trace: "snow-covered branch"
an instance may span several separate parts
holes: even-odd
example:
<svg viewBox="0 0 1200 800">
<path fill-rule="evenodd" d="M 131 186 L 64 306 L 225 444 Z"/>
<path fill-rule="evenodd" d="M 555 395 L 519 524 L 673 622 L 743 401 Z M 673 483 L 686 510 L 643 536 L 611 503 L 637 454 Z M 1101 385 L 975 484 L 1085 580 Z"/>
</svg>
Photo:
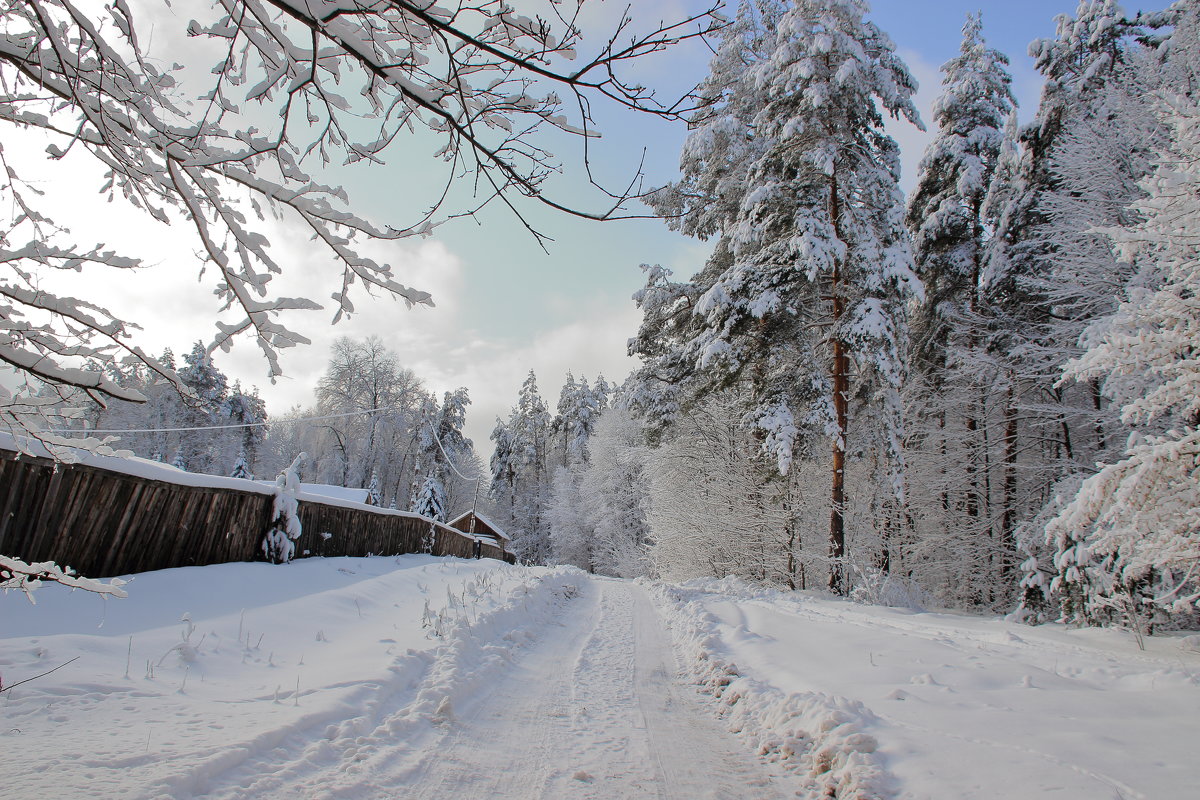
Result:
<svg viewBox="0 0 1200 800">
<path fill-rule="evenodd" d="M 19 590 L 24 592 L 31 602 L 35 602 L 33 592 L 44 582 L 55 582 L 76 589 L 122 598 L 127 596 L 126 592 L 121 588 L 126 582 L 116 577 L 105 582 L 76 575 L 70 568 L 59 567 L 55 562 L 42 562 L 28 563 L 19 559 L 0 555 L 0 590 Z"/>
<path fill-rule="evenodd" d="M 428 234 L 439 222 L 499 200 L 521 215 L 519 201 L 532 200 L 569 214 L 600 219 L 620 216 L 638 181 L 612 192 L 599 212 L 578 208 L 545 194 L 544 180 L 561 168 L 544 144 L 544 131 L 582 137 L 593 137 L 592 98 L 666 118 L 677 118 L 691 106 L 689 95 L 668 102 L 620 73 L 639 59 L 705 34 L 720 23 L 717 8 L 640 28 L 625 14 L 580 67 L 578 53 L 588 44 L 579 20 L 583 0 L 550 3 L 548 18 L 522 15 L 500 0 L 460 0 L 443 7 L 419 0 L 220 0 L 185 26 L 190 41 L 156 29 L 167 45 L 151 50 L 135 16 L 152 16 L 153 4 L 78 5 L 72 0 L 14 0 L 0 13 L 0 127 L 41 131 L 49 139 L 44 164 L 87 154 L 101 166 L 107 199 L 117 196 L 161 223 L 190 227 L 202 262 L 215 270 L 220 307 L 241 317 L 221 322 L 210 349 L 228 348 L 234 336 L 250 335 L 265 355 L 272 378 L 280 373 L 279 350 L 308 341 L 279 320 L 281 312 L 320 308 L 310 299 L 279 296 L 269 284 L 286 269 L 258 224 L 272 214 L 298 226 L 323 246 L 343 273 L 336 318 L 353 310 L 351 291 L 357 284 L 413 304 L 432 304 L 430 294 L 402 283 L 390 265 L 365 256 L 364 245 Z M 0 192 L 0 360 L 44 385 L 80 388 L 92 397 L 136 400 L 102 377 L 75 369 L 83 358 L 106 364 L 128 354 L 167 374 L 132 343 L 134 325 L 87 301 L 54 295 L 38 277 L 50 270 L 137 269 L 141 262 L 103 246 L 80 246 L 42 205 L 38 160 L 3 160 L 7 180 Z M 351 210 L 346 191 L 321 179 L 336 163 L 382 162 L 386 151 L 414 138 L 448 164 L 449 179 L 474 188 L 464 210 L 448 187 L 432 193 L 415 217 L 381 224 Z M 33 421 L 5 420 L 10 426 L 32 427 Z"/>
</svg>

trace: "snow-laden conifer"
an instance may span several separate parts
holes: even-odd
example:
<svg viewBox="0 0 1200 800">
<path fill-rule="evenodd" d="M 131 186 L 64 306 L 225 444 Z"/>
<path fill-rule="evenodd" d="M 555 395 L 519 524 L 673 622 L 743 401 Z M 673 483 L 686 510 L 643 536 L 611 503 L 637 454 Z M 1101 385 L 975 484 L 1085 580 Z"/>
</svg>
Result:
<svg viewBox="0 0 1200 800">
<path fill-rule="evenodd" d="M 1129 615 L 1148 609 L 1194 615 L 1200 601 L 1200 353 L 1200 169 L 1200 106 L 1195 97 L 1179 94 L 1164 100 L 1172 141 L 1159 155 L 1154 174 L 1144 184 L 1148 196 L 1136 205 L 1144 221 L 1114 233 L 1114 238 L 1139 275 L 1114 314 L 1096 322 L 1087 332 L 1088 351 L 1068 365 L 1063 380 L 1102 380 L 1104 393 L 1120 406 L 1122 420 L 1132 431 L 1122 457 L 1084 482 L 1075 498 L 1046 529 L 1057 548 L 1058 587 L 1083 584 L 1091 615 L 1112 608 Z"/>
<path fill-rule="evenodd" d="M 922 296 L 904 228 L 897 145 L 883 130 L 882 112 L 919 121 L 911 100 L 916 86 L 887 35 L 865 19 L 868 7 L 863 0 L 747 4 L 723 39 L 704 87 L 711 106 L 698 115 L 680 161 L 684 180 L 658 195 L 658 210 L 679 216 L 673 224 L 696 236 L 721 236 L 707 265 L 688 286 L 663 281 L 642 295 L 643 308 L 652 311 L 632 347 L 646 362 L 644 380 L 690 381 L 696 397 L 738 381 L 752 385 L 745 421 L 761 430 L 777 469 L 786 474 L 803 441 L 818 436 L 832 443 L 829 543 L 836 560 L 844 553 L 845 470 L 852 396 L 865 399 L 862 449 L 872 449 L 898 467 L 901 445 L 899 388 L 905 372 L 906 338 L 905 303 Z M 886 492 L 900 494 L 903 486 L 894 470 Z M 845 589 L 836 566 L 830 584 Z"/>
<path fill-rule="evenodd" d="M 238 457 L 230 474 L 230 477 L 244 479 L 253 479 L 253 475 L 251 474 L 245 453 L 241 452 Z"/>
<path fill-rule="evenodd" d="M 428 474 L 423 481 L 411 507 L 411 511 L 438 522 L 446 522 L 446 502 L 445 489 L 440 479 L 435 474 Z"/>
<path fill-rule="evenodd" d="M 914 349 L 925 370 L 944 363 L 944 349 L 955 317 L 961 318 L 962 307 L 973 305 L 982 267 L 986 230 L 983 207 L 1004 142 L 1004 127 L 1015 106 L 1007 56 L 985 45 L 980 14 L 973 14 L 966 21 L 959 55 L 943 65 L 943 91 L 932 109 L 938 130 L 918 167 L 917 186 L 907 208 L 907 222 L 913 234 L 914 255 L 926 294 L 920 315 L 914 322 Z"/>
<path fill-rule="evenodd" d="M 551 555 L 548 525 L 545 514 L 545 504 L 549 501 L 551 477 L 548 464 L 552 417 L 539 393 L 535 374 L 531 369 L 519 390 L 517 402 L 506 421 L 498 420 L 491 437 L 496 444 L 491 461 L 491 494 L 508 520 L 513 538 L 513 544 L 519 558 L 530 563 L 545 563 Z"/>
<path fill-rule="evenodd" d="M 274 493 L 272 516 L 273 520 L 261 543 L 261 549 L 266 560 L 278 564 L 287 563 L 295 557 L 295 541 L 302 535 L 303 529 L 299 514 L 300 469 L 308 456 L 301 452 L 294 460 L 277 478 Z"/>
</svg>

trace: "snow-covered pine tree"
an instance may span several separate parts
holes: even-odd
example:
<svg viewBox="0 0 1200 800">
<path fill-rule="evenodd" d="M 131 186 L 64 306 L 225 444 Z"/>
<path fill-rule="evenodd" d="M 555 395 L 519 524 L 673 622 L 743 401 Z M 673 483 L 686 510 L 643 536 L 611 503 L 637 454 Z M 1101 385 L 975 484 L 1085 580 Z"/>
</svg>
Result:
<svg viewBox="0 0 1200 800">
<path fill-rule="evenodd" d="M 245 453 L 243 452 L 239 454 L 229 477 L 244 479 L 253 480 L 253 476 L 250 471 L 248 462 Z"/>
<path fill-rule="evenodd" d="M 366 504 L 374 506 L 380 506 L 382 502 L 381 490 L 379 477 L 377 471 L 372 471 L 370 479 L 367 487 L 367 493 Z"/>
<path fill-rule="evenodd" d="M 613 386 L 607 381 L 602 374 L 598 374 L 592 388 L 593 395 L 596 403 L 597 413 L 602 414 L 609 408 L 615 391 Z"/>
<path fill-rule="evenodd" d="M 183 427 L 201 429 L 224 423 L 221 412 L 228 390 L 228 379 L 214 364 L 208 351 L 202 342 L 197 341 L 190 352 L 184 356 L 185 366 L 178 371 L 178 376 L 183 385 L 190 391 L 191 396 L 184 398 L 180 417 Z M 213 456 L 221 432 L 210 430 L 190 430 L 180 434 L 180 451 L 188 469 L 194 472 L 209 473 L 219 466 L 213 463 Z"/>
<path fill-rule="evenodd" d="M 454 513 L 468 505 L 473 499 L 476 483 L 471 477 L 483 471 L 478 464 L 473 442 L 464 435 L 463 431 L 466 421 L 466 408 L 471 402 L 468 391 L 464 386 L 455 390 L 445 392 L 439 408 L 436 426 L 440 448 L 440 477 L 446 492 L 447 513 Z"/>
<path fill-rule="evenodd" d="M 1144 612 L 1174 613 L 1194 621 L 1200 602 L 1200 390 L 1200 116 L 1200 105 L 1195 94 L 1175 93 L 1162 101 L 1171 141 L 1158 155 L 1154 174 L 1142 184 L 1148 195 L 1134 207 L 1143 221 L 1114 232 L 1114 239 L 1137 272 L 1115 313 L 1095 322 L 1086 333 L 1087 352 L 1067 366 L 1063 380 L 1102 380 L 1103 393 L 1121 408 L 1122 421 L 1133 430 L 1122 456 L 1085 481 L 1074 499 L 1047 528 L 1047 535 L 1057 552 L 1055 590 L 1082 596 L 1085 606 L 1067 610 L 1079 618 L 1095 619 L 1113 611 L 1136 622 Z"/>
<path fill-rule="evenodd" d="M 600 405 L 607 400 L 590 386 L 585 376 L 577 381 L 569 371 L 567 380 L 561 390 L 557 408 L 558 413 L 551 423 L 551 432 L 556 440 L 555 455 L 563 467 L 585 463 L 588 459 L 587 442 L 593 431 L 601 410 Z"/>
<path fill-rule="evenodd" d="M 632 348 L 647 362 L 642 376 L 686 376 L 697 398 L 739 381 L 752 386 L 745 418 L 759 433 L 780 473 L 787 473 L 808 438 L 823 437 L 830 443 L 829 546 L 833 560 L 828 583 L 835 592 L 847 591 L 840 560 L 845 555 L 846 459 L 848 452 L 877 452 L 894 466 L 883 492 L 900 495 L 901 411 L 898 390 L 905 371 L 905 303 L 922 295 L 904 230 L 897 144 L 883 131 L 882 111 L 920 123 L 911 99 L 916 86 L 885 33 L 864 18 L 869 8 L 864 0 L 797 0 L 784 4 L 762 3 L 739 15 L 716 53 L 704 88 L 711 105 L 697 117 L 681 158 L 684 181 L 659 195 L 657 207 L 688 234 L 721 237 L 706 267 L 687 288 L 663 287 L 670 301 L 654 297 L 655 309 L 667 317 L 649 317 Z M 862 400 L 860 442 L 849 443 L 852 398 Z"/>
<path fill-rule="evenodd" d="M 307 457 L 306 453 L 299 453 L 289 466 L 278 475 L 275 486 L 271 526 L 265 534 L 261 546 L 264 557 L 272 563 L 279 564 L 290 562 L 295 556 L 295 542 L 304 531 L 299 515 L 298 494 L 300 490 L 300 470 Z"/>
<path fill-rule="evenodd" d="M 913 320 L 914 382 L 907 393 L 910 506 L 905 520 L 915 541 L 914 557 L 902 565 L 911 574 L 918 574 L 940 598 L 958 605 L 997 601 L 996 574 L 1011 569 L 1016 559 L 1011 533 L 993 530 L 987 471 L 993 456 L 983 444 L 990 421 L 988 395 L 1004 396 L 1003 380 L 986 348 L 991 315 L 979 292 L 989 224 L 984 205 L 1005 145 L 1005 128 L 1015 109 L 1007 56 L 985 45 L 980 14 L 967 17 L 959 55 L 943 65 L 943 92 L 933 106 L 938 132 L 920 162 L 916 189 L 908 205 L 906 221 L 912 232 L 917 269 L 927 293 Z"/>
<path fill-rule="evenodd" d="M 442 482 L 435 474 L 429 474 L 424 478 L 410 511 L 436 521 L 445 523 L 446 519 L 446 503 L 445 490 Z"/>
<path fill-rule="evenodd" d="M 917 186 L 908 204 L 906 220 L 913 237 L 914 258 L 927 294 L 913 323 L 914 364 L 927 374 L 943 368 L 946 345 L 951 331 L 965 307 L 973 306 L 983 263 L 986 225 L 982 210 L 1003 144 L 1005 123 L 1015 108 L 1008 57 L 985 44 L 980 13 L 967 16 L 959 55 L 942 66 L 944 90 L 932 108 L 938 131 L 918 167 Z"/>
<path fill-rule="evenodd" d="M 494 444 L 489 466 L 490 470 L 489 496 L 503 514 L 511 530 L 515 530 L 517 521 L 515 496 L 516 490 L 516 472 L 517 468 L 512 435 L 505 422 L 498 417 L 490 438 Z"/>
<path fill-rule="evenodd" d="M 499 420 L 491 436 L 496 445 L 491 461 L 491 492 L 493 499 L 508 516 L 515 550 L 519 558 L 526 563 L 545 563 L 551 556 L 548 526 L 543 507 L 550 497 L 548 459 L 552 418 L 539 394 L 535 374 L 531 369 L 519 391 L 517 403 L 506 422 Z"/>
<path fill-rule="evenodd" d="M 219 432 L 219 448 L 224 453 L 237 452 L 246 459 L 248 468 L 257 463 L 260 451 L 266 438 L 266 428 L 263 424 L 268 418 L 264 401 L 259 397 L 257 389 L 253 389 L 248 393 L 243 390 L 239 382 L 235 381 L 234 386 L 221 404 L 218 418 L 224 420 L 221 424 L 246 426 Z"/>
</svg>

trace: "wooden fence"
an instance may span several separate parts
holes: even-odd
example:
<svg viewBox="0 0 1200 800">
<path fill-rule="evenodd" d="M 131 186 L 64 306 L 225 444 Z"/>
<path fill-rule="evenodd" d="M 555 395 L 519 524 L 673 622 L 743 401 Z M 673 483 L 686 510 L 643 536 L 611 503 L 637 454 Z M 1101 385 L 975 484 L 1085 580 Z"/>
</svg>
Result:
<svg viewBox="0 0 1200 800">
<path fill-rule="evenodd" d="M 90 577 L 106 577 L 176 567 L 263 559 L 261 541 L 272 520 L 273 497 L 268 487 L 249 489 L 180 485 L 84 464 L 65 464 L 0 448 L 0 553 L 28 561 L 55 561 Z M 296 543 L 298 556 L 344 556 L 395 555 L 419 552 L 432 529 L 434 555 L 512 559 L 511 555 L 449 527 L 415 515 L 332 504 L 301 498 L 298 511 L 304 531 Z"/>
</svg>

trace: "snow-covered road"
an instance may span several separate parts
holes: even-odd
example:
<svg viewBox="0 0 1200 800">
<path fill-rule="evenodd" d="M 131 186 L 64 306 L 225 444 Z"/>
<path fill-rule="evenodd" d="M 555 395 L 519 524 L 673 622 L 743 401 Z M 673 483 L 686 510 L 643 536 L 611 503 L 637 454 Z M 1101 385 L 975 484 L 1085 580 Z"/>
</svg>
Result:
<svg viewBox="0 0 1200 800">
<path fill-rule="evenodd" d="M 495 685 L 491 693 L 459 711 L 457 721 L 437 752 L 422 759 L 411 797 L 426 800 L 453 797 L 506 798 L 771 798 L 788 796 L 734 737 L 721 729 L 711 712 L 700 707 L 695 690 L 678 684 L 676 662 L 654 608 L 640 585 L 593 579 L 584 584 L 576 601 Z"/>
</svg>

